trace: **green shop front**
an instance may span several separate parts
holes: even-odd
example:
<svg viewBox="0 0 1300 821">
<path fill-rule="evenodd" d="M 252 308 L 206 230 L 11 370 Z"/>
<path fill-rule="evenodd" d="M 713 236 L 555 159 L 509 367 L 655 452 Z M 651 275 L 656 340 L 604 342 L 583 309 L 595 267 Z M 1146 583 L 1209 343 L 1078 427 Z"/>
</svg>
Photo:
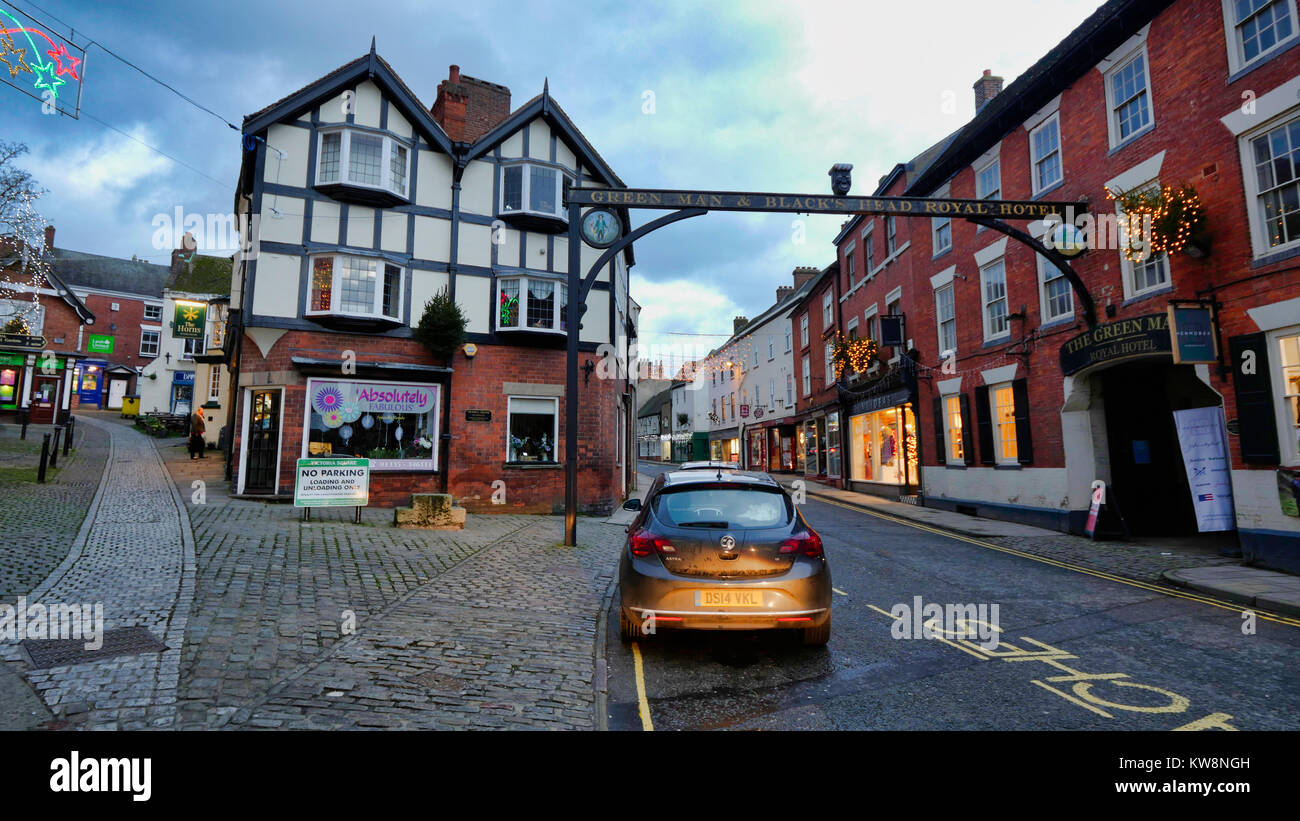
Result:
<svg viewBox="0 0 1300 821">
<path fill-rule="evenodd" d="M 60 424 L 67 420 L 72 408 L 73 388 L 78 369 L 77 357 L 20 348 L 0 348 L 0 416 L 9 421 L 21 421 L 24 415 L 31 424 Z"/>
</svg>

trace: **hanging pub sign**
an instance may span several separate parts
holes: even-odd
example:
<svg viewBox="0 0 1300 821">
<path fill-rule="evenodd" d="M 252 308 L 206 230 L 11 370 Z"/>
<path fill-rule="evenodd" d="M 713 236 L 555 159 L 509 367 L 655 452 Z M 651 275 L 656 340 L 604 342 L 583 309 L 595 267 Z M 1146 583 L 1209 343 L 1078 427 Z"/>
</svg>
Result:
<svg viewBox="0 0 1300 821">
<path fill-rule="evenodd" d="M 185 339 L 204 339 L 207 303 L 177 300 L 175 307 L 173 330 L 174 338 Z"/>
<path fill-rule="evenodd" d="M 1138 356 L 1171 353 L 1171 347 L 1168 318 L 1165 313 L 1155 313 L 1104 324 L 1068 340 L 1060 349 L 1060 362 L 1063 375 L 1070 375 L 1091 366 Z"/>
<path fill-rule="evenodd" d="M 740 407 L 740 416 L 743 418 L 748 418 L 750 415 L 750 406 L 747 404 L 742 404 Z"/>
<path fill-rule="evenodd" d="M 1168 308 L 1168 322 L 1175 364 L 1217 363 L 1219 359 L 1215 318 L 1212 305 L 1204 303 L 1183 303 L 1171 302 Z"/>
<path fill-rule="evenodd" d="M 879 317 L 880 335 L 880 346 L 885 347 L 902 347 L 905 343 L 905 324 L 903 314 L 887 315 Z"/>
<path fill-rule="evenodd" d="M 41 349 L 45 347 L 46 341 L 45 337 L 13 333 L 0 333 L 0 345 L 11 347 Z"/>
</svg>

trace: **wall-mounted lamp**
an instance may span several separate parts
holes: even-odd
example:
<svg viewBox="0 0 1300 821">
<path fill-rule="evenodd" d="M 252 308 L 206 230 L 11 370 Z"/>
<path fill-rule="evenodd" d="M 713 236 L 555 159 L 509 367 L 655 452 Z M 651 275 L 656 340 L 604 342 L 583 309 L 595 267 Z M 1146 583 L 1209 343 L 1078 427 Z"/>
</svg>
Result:
<svg viewBox="0 0 1300 821">
<path fill-rule="evenodd" d="M 591 373 L 595 370 L 595 365 L 589 358 L 581 368 L 584 374 L 584 386 L 588 385 Z"/>
</svg>

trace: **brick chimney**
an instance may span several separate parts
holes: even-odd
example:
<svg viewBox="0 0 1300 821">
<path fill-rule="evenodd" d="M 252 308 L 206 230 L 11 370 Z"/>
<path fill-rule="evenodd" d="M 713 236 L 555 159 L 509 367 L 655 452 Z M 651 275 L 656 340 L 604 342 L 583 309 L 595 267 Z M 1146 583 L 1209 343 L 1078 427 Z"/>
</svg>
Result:
<svg viewBox="0 0 1300 821">
<path fill-rule="evenodd" d="M 507 87 L 462 75 L 458 65 L 450 65 L 448 79 L 439 83 L 436 99 L 430 113 L 454 141 L 472 142 L 506 119 L 510 112 L 510 92 Z"/>
<path fill-rule="evenodd" d="M 793 293 L 794 289 L 792 286 L 778 286 L 776 290 L 776 299 L 777 305 L 783 301 Z"/>
<path fill-rule="evenodd" d="M 733 334 L 738 334 L 747 325 L 749 320 L 743 316 L 736 316 L 733 320 Z"/>
<path fill-rule="evenodd" d="M 998 76 L 991 76 L 991 70 L 985 69 L 982 75 L 973 86 L 975 97 L 975 108 L 977 112 L 990 100 L 1002 91 L 1004 79 Z"/>
<path fill-rule="evenodd" d="M 55 229 L 54 225 L 47 225 L 44 230 L 44 247 L 47 252 L 53 251 L 54 247 Z"/>
<path fill-rule="evenodd" d="M 808 266 L 802 266 L 794 268 L 793 275 L 794 289 L 798 289 L 821 272 L 819 268 Z"/>
</svg>

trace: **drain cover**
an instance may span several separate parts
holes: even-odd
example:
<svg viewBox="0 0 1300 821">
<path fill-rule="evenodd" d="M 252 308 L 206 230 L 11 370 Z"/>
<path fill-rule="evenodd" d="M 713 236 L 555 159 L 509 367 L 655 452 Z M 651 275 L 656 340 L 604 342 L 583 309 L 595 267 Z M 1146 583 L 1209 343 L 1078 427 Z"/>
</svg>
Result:
<svg viewBox="0 0 1300 821">
<path fill-rule="evenodd" d="M 447 691 L 459 691 L 465 687 L 465 682 L 457 678 L 429 671 L 406 678 L 407 682 L 429 689 Z"/>
<path fill-rule="evenodd" d="M 85 649 L 86 639 L 23 640 L 21 645 L 31 660 L 34 668 L 39 669 L 85 663 L 117 656 L 162 652 L 168 648 L 154 636 L 146 627 L 135 626 L 104 631 L 102 638 L 102 646 L 93 650 Z"/>
</svg>

